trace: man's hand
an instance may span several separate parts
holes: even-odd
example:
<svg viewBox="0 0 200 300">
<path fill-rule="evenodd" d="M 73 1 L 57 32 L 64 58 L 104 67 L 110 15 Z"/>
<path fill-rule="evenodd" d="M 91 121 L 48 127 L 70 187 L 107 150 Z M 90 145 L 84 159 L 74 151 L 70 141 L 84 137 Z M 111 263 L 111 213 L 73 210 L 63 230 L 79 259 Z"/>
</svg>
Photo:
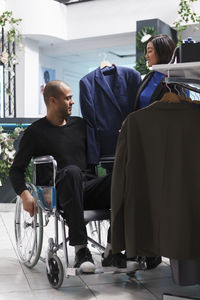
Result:
<svg viewBox="0 0 200 300">
<path fill-rule="evenodd" d="M 29 213 L 32 218 L 34 214 L 38 213 L 38 210 L 34 199 L 31 194 L 28 190 L 24 190 L 20 196 L 22 199 L 23 207 L 25 211 L 29 212 Z"/>
</svg>

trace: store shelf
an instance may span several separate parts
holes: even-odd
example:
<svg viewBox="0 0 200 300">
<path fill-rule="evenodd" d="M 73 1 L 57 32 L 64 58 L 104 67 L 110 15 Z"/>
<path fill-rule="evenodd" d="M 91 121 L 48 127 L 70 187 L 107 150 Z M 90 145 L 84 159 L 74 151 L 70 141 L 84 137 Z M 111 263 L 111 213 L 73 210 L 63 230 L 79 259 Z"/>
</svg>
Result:
<svg viewBox="0 0 200 300">
<path fill-rule="evenodd" d="M 200 62 L 189 62 L 185 63 L 167 64 L 153 65 L 152 68 L 153 70 L 157 71 L 166 75 L 165 81 L 168 83 L 181 83 L 198 87 L 199 88 L 200 86 Z M 199 92 L 199 90 L 195 91 Z"/>
<path fill-rule="evenodd" d="M 154 65 L 153 64 L 152 69 L 162 73 L 168 76 L 169 77 L 183 77 L 187 78 L 200 79 L 200 62 L 189 62 L 185 63 L 167 64 Z"/>
</svg>

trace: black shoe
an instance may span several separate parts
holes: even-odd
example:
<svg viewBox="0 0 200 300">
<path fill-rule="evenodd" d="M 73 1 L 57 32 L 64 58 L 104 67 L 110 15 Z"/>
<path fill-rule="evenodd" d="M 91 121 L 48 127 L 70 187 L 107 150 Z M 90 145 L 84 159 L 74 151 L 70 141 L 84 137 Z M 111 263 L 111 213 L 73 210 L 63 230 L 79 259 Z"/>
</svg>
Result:
<svg viewBox="0 0 200 300">
<path fill-rule="evenodd" d="M 146 261 L 147 270 L 148 269 L 153 269 L 157 267 L 162 261 L 162 258 L 159 256 L 155 256 L 157 257 L 146 257 L 145 261 Z"/>
<path fill-rule="evenodd" d="M 76 254 L 75 259 L 75 263 L 74 268 L 80 268 L 80 272 L 81 271 L 84 273 L 94 273 L 95 271 L 95 267 L 93 259 L 91 254 L 88 248 L 86 247 L 82 247 Z"/>
<path fill-rule="evenodd" d="M 121 253 L 113 254 L 112 253 L 111 249 L 107 257 L 104 257 L 104 254 L 102 254 L 103 259 L 102 262 L 102 266 L 105 267 L 115 267 L 115 271 L 128 272 L 135 272 L 138 268 L 138 263 L 135 261 L 128 261 L 126 255 Z"/>
<path fill-rule="evenodd" d="M 102 265 L 103 267 L 114 266 L 120 268 L 126 268 L 127 264 L 126 263 L 126 259 L 127 261 L 126 255 L 125 255 L 121 253 L 115 254 L 113 255 L 111 250 L 110 249 L 108 256 L 106 257 L 105 258 L 103 253 L 102 255 L 103 259 L 102 261 Z"/>
<path fill-rule="evenodd" d="M 108 256 L 106 257 L 104 257 L 104 252 L 102 255 L 102 259 L 103 257 L 102 262 L 102 266 L 105 267 L 112 266 L 112 260 L 113 256 L 111 251 L 110 249 Z"/>
</svg>

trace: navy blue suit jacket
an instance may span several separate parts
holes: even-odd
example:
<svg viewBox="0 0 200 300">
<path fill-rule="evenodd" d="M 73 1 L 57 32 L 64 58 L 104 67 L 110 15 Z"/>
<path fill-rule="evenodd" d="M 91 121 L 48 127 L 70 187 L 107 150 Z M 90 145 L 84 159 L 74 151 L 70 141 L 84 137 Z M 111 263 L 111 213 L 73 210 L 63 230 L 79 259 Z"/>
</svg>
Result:
<svg viewBox="0 0 200 300">
<path fill-rule="evenodd" d="M 108 71 L 98 68 L 85 76 L 80 81 L 80 103 L 82 115 L 87 122 L 88 159 L 89 164 L 98 164 L 100 156 L 114 155 L 119 132 L 118 132 L 121 127 L 123 121 L 130 112 L 132 112 L 135 105 L 135 100 L 138 89 L 141 82 L 141 76 L 136 70 L 125 67 L 115 66 L 110 68 L 107 75 L 103 75 Z M 107 80 L 109 76 L 109 72 L 114 75 L 110 76 L 110 81 Z"/>
</svg>

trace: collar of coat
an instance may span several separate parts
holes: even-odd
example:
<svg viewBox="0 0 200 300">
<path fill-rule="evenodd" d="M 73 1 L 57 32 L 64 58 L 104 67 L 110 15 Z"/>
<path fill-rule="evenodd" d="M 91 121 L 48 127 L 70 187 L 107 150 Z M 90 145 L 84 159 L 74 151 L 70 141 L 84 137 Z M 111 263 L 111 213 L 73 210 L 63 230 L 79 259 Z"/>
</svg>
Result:
<svg viewBox="0 0 200 300">
<path fill-rule="evenodd" d="M 164 95 L 160 100 L 160 102 L 171 103 L 178 103 L 187 102 L 200 104 L 200 101 L 196 100 L 191 100 L 191 98 L 183 96 L 184 95 L 178 95 L 172 92 L 168 92 L 164 94 Z"/>
</svg>

